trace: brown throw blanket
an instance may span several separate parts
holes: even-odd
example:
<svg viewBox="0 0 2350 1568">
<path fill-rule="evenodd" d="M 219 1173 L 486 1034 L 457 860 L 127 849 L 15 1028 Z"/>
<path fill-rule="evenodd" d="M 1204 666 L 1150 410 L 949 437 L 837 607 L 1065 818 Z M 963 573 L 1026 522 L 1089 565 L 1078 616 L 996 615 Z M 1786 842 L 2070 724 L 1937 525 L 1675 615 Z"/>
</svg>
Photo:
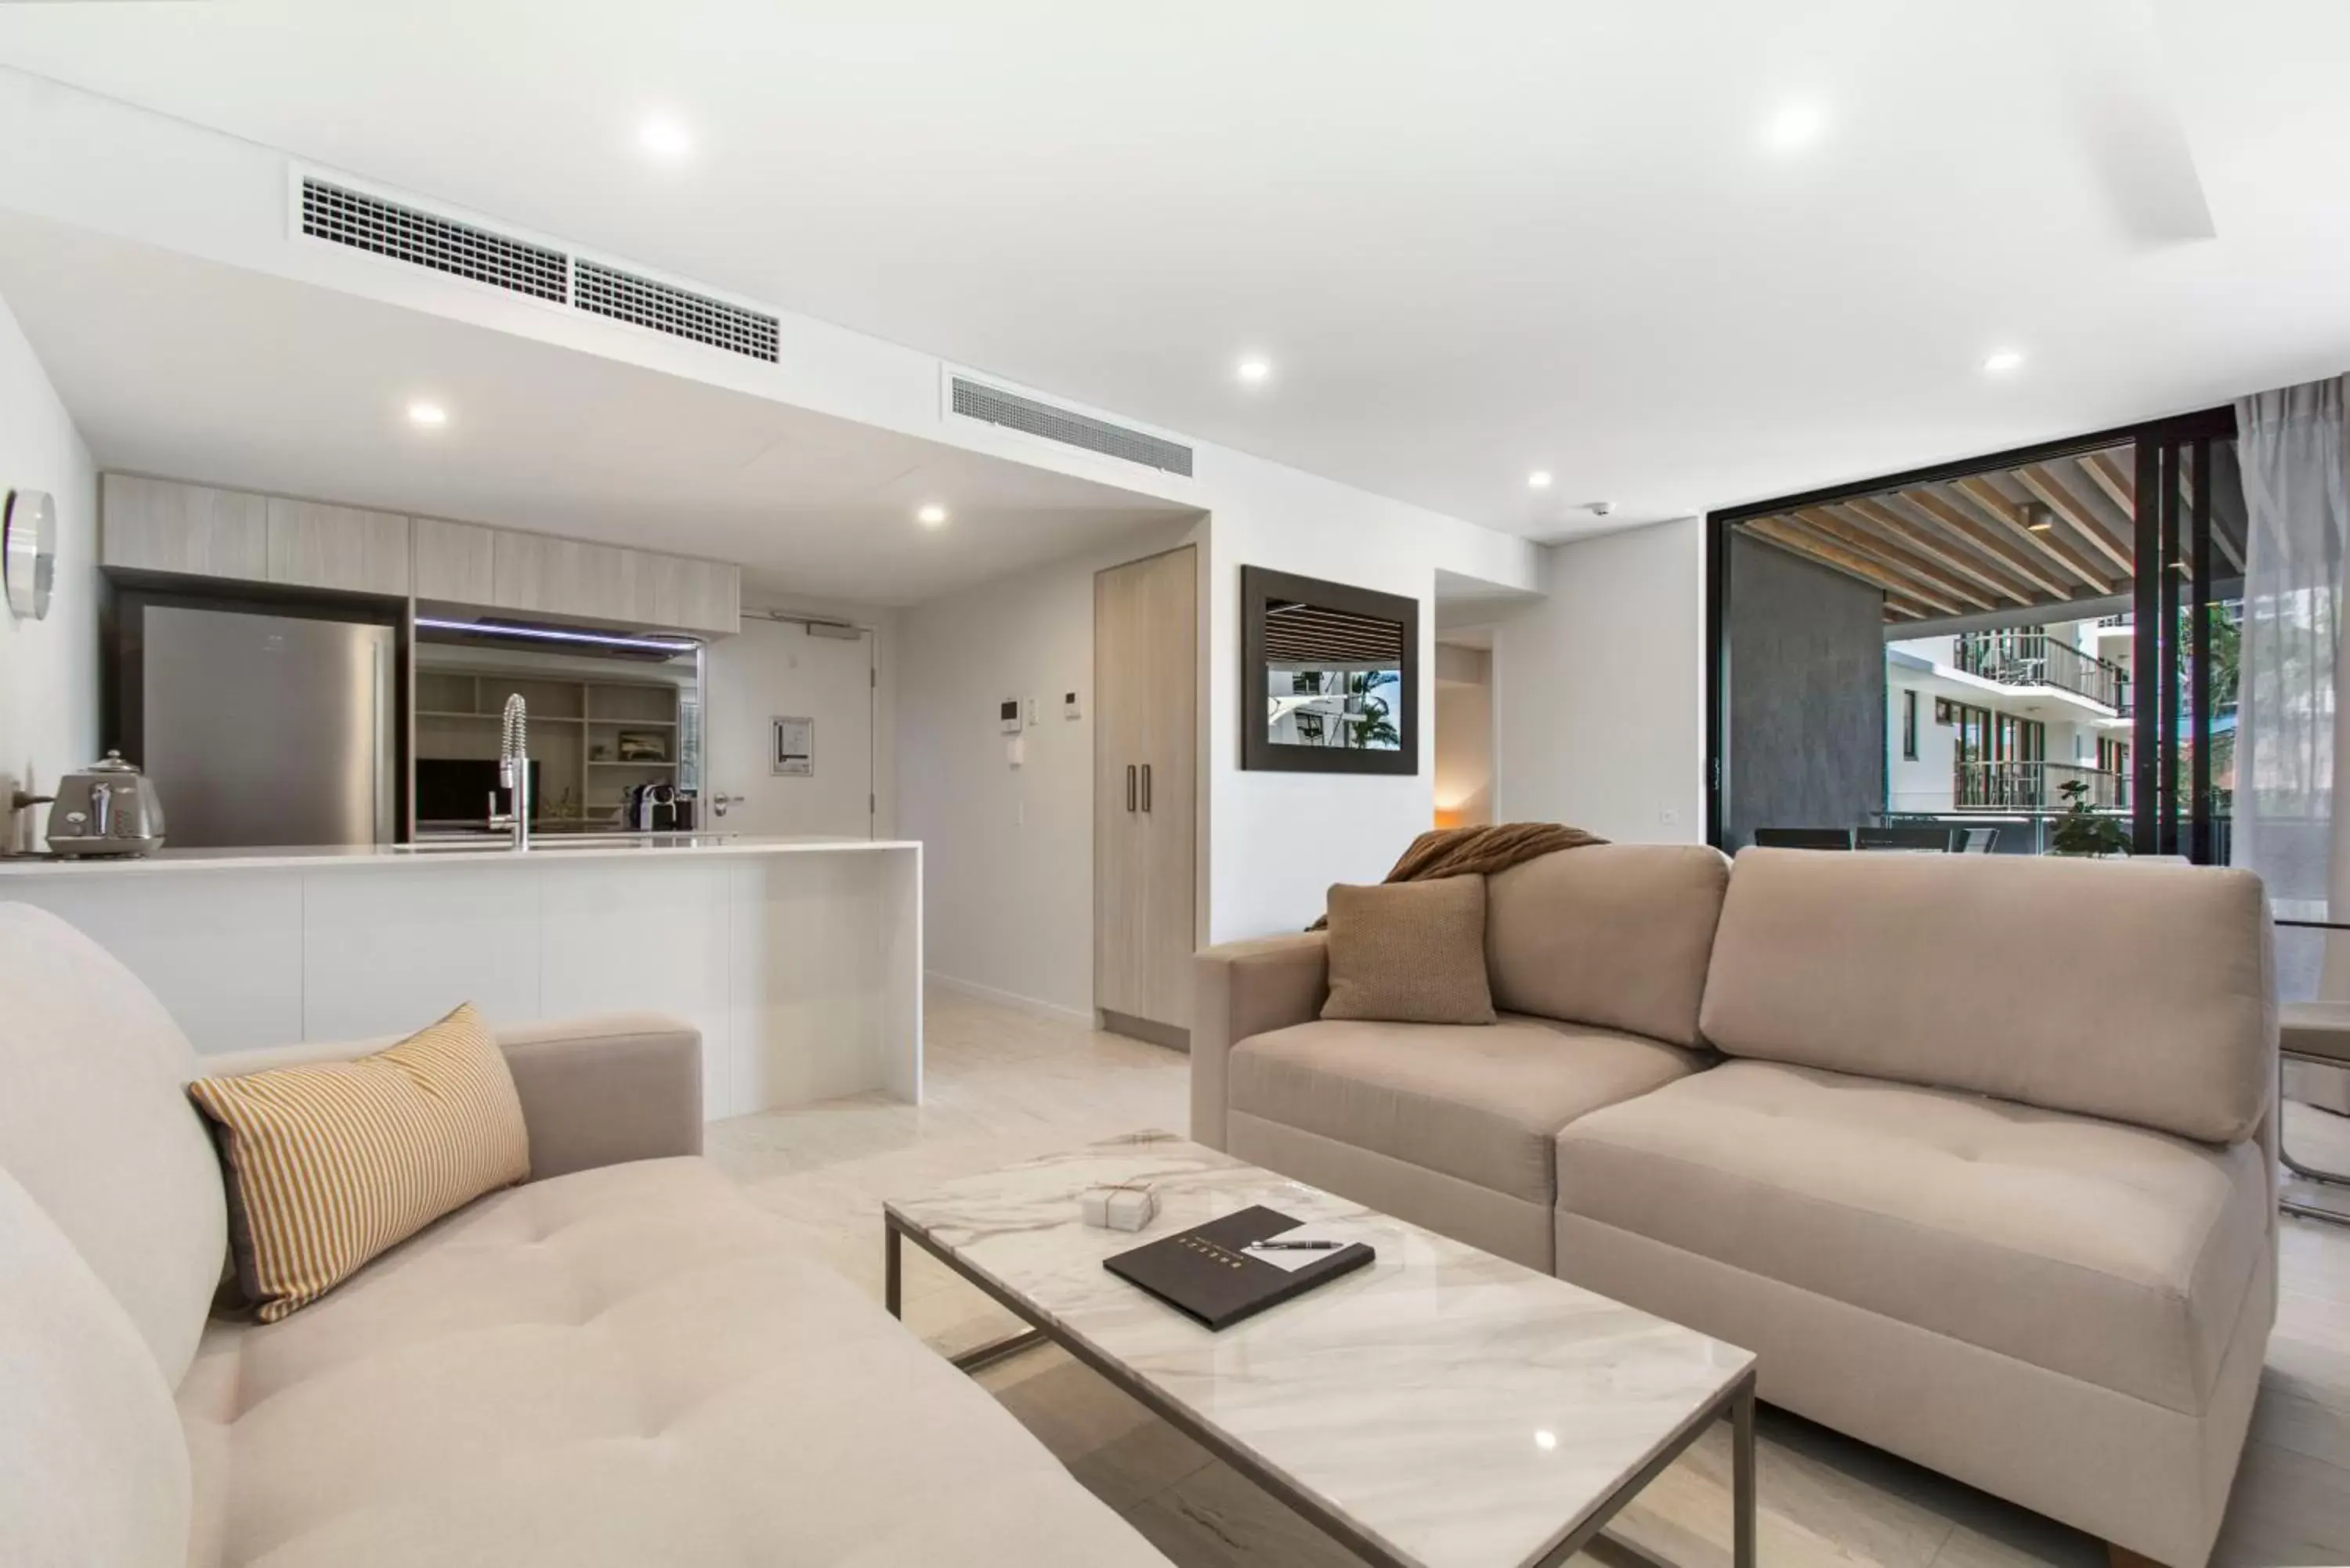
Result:
<svg viewBox="0 0 2350 1568">
<path fill-rule="evenodd" d="M 1383 879 L 1388 884 L 1469 875 L 1489 875 L 1556 851 L 1603 844 L 1608 841 L 1575 827 L 1558 824 L 1516 823 L 1430 830 L 1418 836 Z M 1326 914 L 1308 929 L 1325 929 L 1328 920 Z"/>
</svg>

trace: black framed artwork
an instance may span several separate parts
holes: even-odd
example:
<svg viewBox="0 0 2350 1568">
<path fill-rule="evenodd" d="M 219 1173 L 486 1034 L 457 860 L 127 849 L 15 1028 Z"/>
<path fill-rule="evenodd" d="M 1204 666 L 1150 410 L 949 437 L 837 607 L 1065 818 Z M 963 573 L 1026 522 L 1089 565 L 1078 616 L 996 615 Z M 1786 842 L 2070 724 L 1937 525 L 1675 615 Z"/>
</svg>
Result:
<svg viewBox="0 0 2350 1568">
<path fill-rule="evenodd" d="M 1410 775 L 1419 773 L 1419 606 L 1418 599 L 1250 566 L 1242 567 L 1242 766 L 1247 770 Z"/>
</svg>

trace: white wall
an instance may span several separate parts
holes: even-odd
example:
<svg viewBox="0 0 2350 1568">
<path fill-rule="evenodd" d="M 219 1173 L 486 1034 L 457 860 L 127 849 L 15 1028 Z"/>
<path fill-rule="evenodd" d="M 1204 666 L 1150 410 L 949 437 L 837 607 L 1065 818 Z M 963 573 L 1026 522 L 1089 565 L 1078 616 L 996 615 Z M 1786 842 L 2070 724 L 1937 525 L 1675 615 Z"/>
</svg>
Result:
<svg viewBox="0 0 2350 1568">
<path fill-rule="evenodd" d="M 1692 517 L 1549 548 L 1545 566 L 1547 597 L 1498 625 L 1493 653 L 1497 815 L 1501 820 L 1556 820 L 1623 842 L 1703 842 L 1703 524 Z"/>
<path fill-rule="evenodd" d="M 933 976 L 991 995 L 1090 1019 L 1093 1003 L 1093 594 L 1097 570 L 1177 545 L 1199 532 L 1192 524 L 1149 529 L 1090 551 L 918 606 L 900 614 L 897 711 L 899 832 L 925 843 L 925 963 Z M 1025 732 L 1024 763 L 1010 767 L 997 714 L 1001 701 L 1035 700 L 1039 722 Z M 1081 719 L 1064 720 L 1060 698 L 1070 690 L 1079 693 Z"/>
<path fill-rule="evenodd" d="M 96 481 L 90 456 L 5 301 L 0 301 L 0 490 L 47 490 L 54 497 L 58 526 L 56 586 L 49 615 L 39 622 L 20 618 L 0 607 L 0 810 L 15 786 L 46 794 L 63 774 L 94 761 L 98 748 L 98 620 L 103 584 L 96 566 Z M 26 833 L 37 834 L 45 815 L 38 809 L 24 814 Z"/>
<path fill-rule="evenodd" d="M 1434 815 L 1434 588 L 1439 569 L 1503 586 L 1533 589 L 1538 581 L 1540 550 L 1526 542 L 1268 462 L 1218 449 L 1201 478 L 1213 488 L 1205 634 L 1210 884 L 1206 940 L 1219 943 L 1304 927 L 1322 913 L 1330 884 L 1376 882 Z M 1239 666 L 1240 567 L 1253 566 L 1338 581 L 1419 600 L 1419 769 L 1411 775 L 1378 776 L 1243 771 L 1239 737 L 1245 719 Z"/>
</svg>

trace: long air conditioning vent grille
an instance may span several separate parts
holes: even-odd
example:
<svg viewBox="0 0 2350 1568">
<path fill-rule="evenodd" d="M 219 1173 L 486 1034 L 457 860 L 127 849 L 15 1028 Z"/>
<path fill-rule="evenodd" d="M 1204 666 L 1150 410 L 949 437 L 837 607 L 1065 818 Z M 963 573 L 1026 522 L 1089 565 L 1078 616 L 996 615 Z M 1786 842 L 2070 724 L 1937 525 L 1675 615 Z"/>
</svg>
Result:
<svg viewBox="0 0 2350 1568">
<path fill-rule="evenodd" d="M 1193 449 L 1166 440 L 955 376 L 951 380 L 951 408 L 958 414 L 1187 477 L 1193 473 Z"/>
<path fill-rule="evenodd" d="M 559 304 L 568 297 L 569 258 L 563 253 L 307 177 L 302 181 L 302 231 L 304 234 Z"/>
<path fill-rule="evenodd" d="M 778 322 L 775 317 L 584 260 L 575 260 L 573 303 L 580 309 L 772 363 L 778 360 Z"/>
</svg>

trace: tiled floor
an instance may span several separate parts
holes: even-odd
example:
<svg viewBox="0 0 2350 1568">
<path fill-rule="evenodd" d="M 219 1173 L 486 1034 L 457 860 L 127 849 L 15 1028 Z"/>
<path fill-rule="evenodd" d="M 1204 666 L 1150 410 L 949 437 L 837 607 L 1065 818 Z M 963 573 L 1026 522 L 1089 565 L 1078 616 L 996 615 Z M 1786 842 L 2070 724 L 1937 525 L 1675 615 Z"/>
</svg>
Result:
<svg viewBox="0 0 2350 1568">
<path fill-rule="evenodd" d="M 919 1108 L 868 1097 L 715 1125 L 712 1154 L 835 1265 L 879 1296 L 881 1285 L 880 1200 L 942 1179 L 1140 1127 L 1182 1130 L 1188 1123 L 1186 1063 L 1182 1055 L 933 989 L 928 1001 L 929 1102 Z M 983 1383 L 1095 1491 L 1184 1568 L 1348 1568 L 1356 1561 L 1253 1485 L 1059 1351 L 1038 1348 L 983 1373 Z M 2002 1568 L 2104 1563 L 2099 1542 L 1780 1412 L 1766 1412 L 1762 1428 L 1762 1557 L 1769 1568 L 1873 1564 L 1887 1568 Z M 2262 1394 L 2216 1564 L 2350 1563 L 2350 1229 L 2288 1220 L 2283 1239 L 2283 1295 Z M 1719 1434 L 1666 1473 L 1624 1521 L 1625 1532 L 1647 1549 L 1690 1567 L 1727 1561 L 1727 1446 Z M 905 1299 L 910 1324 L 946 1352 L 985 1342 L 1016 1325 L 920 1252 L 909 1251 Z M 2310 1112 L 2292 1123 L 2293 1147 L 2305 1159 L 2350 1170 L 2350 1125 Z"/>
</svg>

